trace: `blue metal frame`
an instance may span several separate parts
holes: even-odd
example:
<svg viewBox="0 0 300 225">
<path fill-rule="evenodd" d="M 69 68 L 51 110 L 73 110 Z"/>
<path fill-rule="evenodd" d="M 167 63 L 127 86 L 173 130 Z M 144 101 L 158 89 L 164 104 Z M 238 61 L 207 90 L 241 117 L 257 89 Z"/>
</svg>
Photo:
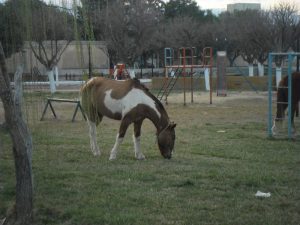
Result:
<svg viewBox="0 0 300 225">
<path fill-rule="evenodd" d="M 268 56 L 268 104 L 269 108 L 268 109 L 268 133 L 269 137 L 272 137 L 272 53 L 269 53 Z"/>
<path fill-rule="evenodd" d="M 269 137 L 272 137 L 272 109 L 272 68 L 273 56 L 288 56 L 288 138 L 292 138 L 292 121 L 291 123 L 292 113 L 291 111 L 292 105 L 292 61 L 295 56 L 300 55 L 300 53 L 269 53 L 268 58 L 268 103 L 269 101 L 268 110 L 268 133 Z"/>
<path fill-rule="evenodd" d="M 173 65 L 173 57 L 174 57 L 173 55 L 174 53 L 172 48 L 165 48 L 164 51 L 164 60 L 165 66 L 169 66 Z"/>
</svg>

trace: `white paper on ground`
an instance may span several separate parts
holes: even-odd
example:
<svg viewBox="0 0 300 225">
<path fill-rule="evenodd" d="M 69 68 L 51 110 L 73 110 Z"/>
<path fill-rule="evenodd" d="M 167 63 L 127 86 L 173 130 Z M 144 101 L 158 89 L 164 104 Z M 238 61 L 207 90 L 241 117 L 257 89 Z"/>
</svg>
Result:
<svg viewBox="0 0 300 225">
<path fill-rule="evenodd" d="M 271 193 L 270 192 L 266 193 L 259 191 L 257 191 L 255 195 L 257 197 L 270 197 L 271 195 Z"/>
</svg>

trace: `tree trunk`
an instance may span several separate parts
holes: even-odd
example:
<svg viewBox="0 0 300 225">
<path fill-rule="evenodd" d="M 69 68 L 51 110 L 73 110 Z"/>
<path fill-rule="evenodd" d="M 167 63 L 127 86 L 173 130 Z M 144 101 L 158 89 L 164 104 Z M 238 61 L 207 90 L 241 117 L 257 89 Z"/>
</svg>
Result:
<svg viewBox="0 0 300 225">
<path fill-rule="evenodd" d="M 57 88 L 59 85 L 59 77 L 58 66 L 56 66 L 58 65 L 54 66 L 53 70 L 55 75 L 55 84 Z"/>
<path fill-rule="evenodd" d="M 16 182 L 16 203 L 12 213 L 5 222 L 6 224 L 27 225 L 31 225 L 33 218 L 32 212 L 33 208 L 33 189 L 31 160 L 32 140 L 27 126 L 22 117 L 21 105 L 21 101 L 18 97 L 18 93 L 14 99 L 6 67 L 4 53 L 0 42 L 0 96 L 3 103 L 6 123 L 13 143 L 13 152 L 15 164 Z M 18 86 L 16 90 L 22 90 Z M 22 74 L 22 70 L 17 72 Z"/>
<path fill-rule="evenodd" d="M 47 69 L 47 73 L 49 80 L 51 94 L 55 93 L 56 91 L 56 87 L 54 79 L 54 76 L 53 69 Z"/>
<path fill-rule="evenodd" d="M 252 63 L 250 63 L 248 64 L 249 76 L 252 77 L 254 76 L 254 68 Z"/>
<path fill-rule="evenodd" d="M 264 75 L 264 64 L 259 62 L 258 63 L 258 71 L 259 77 L 263 77 Z"/>
</svg>

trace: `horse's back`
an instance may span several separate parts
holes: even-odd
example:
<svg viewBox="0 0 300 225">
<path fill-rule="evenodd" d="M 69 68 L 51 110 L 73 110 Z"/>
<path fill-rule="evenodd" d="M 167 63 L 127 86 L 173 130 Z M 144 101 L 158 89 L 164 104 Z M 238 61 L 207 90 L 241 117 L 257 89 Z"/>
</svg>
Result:
<svg viewBox="0 0 300 225">
<path fill-rule="evenodd" d="M 293 72 L 292 75 L 292 82 L 293 86 L 298 87 L 300 86 L 300 72 Z M 288 87 L 288 76 L 284 76 L 286 77 L 283 77 L 279 84 L 279 87 Z"/>
<path fill-rule="evenodd" d="M 119 81 L 108 79 L 101 77 L 97 77 L 89 80 L 81 89 L 81 96 L 82 106 L 85 111 L 88 115 L 87 116 L 95 120 L 95 116 L 106 116 L 113 119 L 121 119 L 121 115 L 122 111 L 120 108 L 125 103 L 120 101 L 133 89 L 138 89 L 142 90 L 136 97 L 141 97 L 140 93 L 145 93 L 146 88 L 137 80 L 130 80 Z M 134 98 L 128 101 L 128 97 L 126 104 L 129 105 L 130 101 L 134 101 Z"/>
</svg>

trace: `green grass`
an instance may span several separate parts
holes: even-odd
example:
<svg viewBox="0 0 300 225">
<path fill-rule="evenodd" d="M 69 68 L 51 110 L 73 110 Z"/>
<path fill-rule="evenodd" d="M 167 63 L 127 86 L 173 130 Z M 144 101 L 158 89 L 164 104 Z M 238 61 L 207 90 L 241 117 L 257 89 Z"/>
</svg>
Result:
<svg viewBox="0 0 300 225">
<path fill-rule="evenodd" d="M 109 152 L 114 142 L 119 123 L 105 118 L 98 129 L 98 142 L 103 154 L 99 157 L 95 157 L 90 153 L 87 126 L 79 113 L 75 123 L 70 122 L 74 107 L 67 104 L 57 105 L 56 111 L 59 117 L 56 121 L 48 111 L 45 122 L 29 119 L 34 142 L 33 159 L 34 187 L 34 212 L 35 224 L 95 225 L 102 224 L 120 225 L 173 224 L 188 225 L 197 224 L 237 224 L 262 224 L 266 225 L 299 224 L 300 218 L 300 140 L 291 141 L 284 139 L 268 139 L 266 131 L 266 99 L 244 101 L 238 99 L 233 101 L 227 101 L 210 106 L 201 103 L 189 104 L 184 108 L 181 103 L 168 105 L 166 108 L 171 118 L 177 123 L 176 132 L 176 152 L 171 160 L 163 160 L 155 143 L 155 129 L 149 121 L 144 122 L 142 133 L 142 147 L 147 160 L 139 161 L 134 159 L 132 139 L 132 128 L 130 128 L 119 152 L 117 160 L 109 161 Z M 14 198 L 14 166 L 9 137 L 3 128 L 0 132 L 1 139 L 0 146 L 0 219 L 5 217 L 6 211 L 13 206 Z M 254 197 L 257 190 L 271 193 L 271 197 L 262 199 Z"/>
</svg>

